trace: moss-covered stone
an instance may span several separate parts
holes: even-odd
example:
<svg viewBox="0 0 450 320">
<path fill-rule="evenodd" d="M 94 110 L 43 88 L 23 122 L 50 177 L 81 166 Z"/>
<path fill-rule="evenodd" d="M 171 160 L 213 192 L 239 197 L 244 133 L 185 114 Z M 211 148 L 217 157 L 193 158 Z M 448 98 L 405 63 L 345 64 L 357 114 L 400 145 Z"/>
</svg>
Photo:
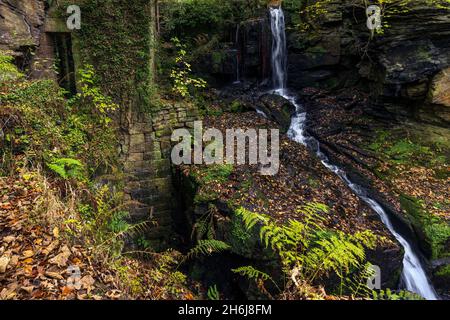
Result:
<svg viewBox="0 0 450 320">
<path fill-rule="evenodd" d="M 400 202 L 403 210 L 405 210 L 409 218 L 420 237 L 422 238 L 425 244 L 425 248 L 433 259 L 438 259 L 450 256 L 450 227 L 448 223 L 437 217 L 432 216 L 431 214 L 424 209 L 423 203 L 418 199 L 405 195 L 400 195 Z"/>
</svg>

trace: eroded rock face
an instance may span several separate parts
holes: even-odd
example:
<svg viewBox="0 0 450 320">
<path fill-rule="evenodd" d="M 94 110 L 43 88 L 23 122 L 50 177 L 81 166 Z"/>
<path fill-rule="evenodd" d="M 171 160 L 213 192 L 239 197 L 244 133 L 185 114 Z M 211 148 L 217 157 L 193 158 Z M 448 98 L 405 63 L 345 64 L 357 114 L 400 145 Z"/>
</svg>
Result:
<svg viewBox="0 0 450 320">
<path fill-rule="evenodd" d="M 13 54 L 18 57 L 22 56 L 26 48 L 34 47 L 38 46 L 42 27 L 45 19 L 45 5 L 43 0 L 26 1 L 20 0 L 0 0 L 0 49 L 12 51 Z"/>
<path fill-rule="evenodd" d="M 446 68 L 440 72 L 433 78 L 430 90 L 430 99 L 431 103 L 445 106 L 450 108 L 450 68 Z"/>
<path fill-rule="evenodd" d="M 289 82 L 291 87 L 300 88 L 312 86 L 326 88 L 338 88 L 347 87 L 362 83 L 371 88 L 374 98 L 384 98 L 414 102 L 420 102 L 426 99 L 432 79 L 441 71 L 450 66 L 450 11 L 423 6 L 419 2 L 407 12 L 389 19 L 390 28 L 386 28 L 383 35 L 378 35 L 369 43 L 370 34 L 366 24 L 366 18 L 364 10 L 352 7 L 347 0 L 336 0 L 331 6 L 315 28 L 307 32 L 292 31 L 289 37 Z M 438 95 L 439 102 L 443 95 Z"/>
</svg>

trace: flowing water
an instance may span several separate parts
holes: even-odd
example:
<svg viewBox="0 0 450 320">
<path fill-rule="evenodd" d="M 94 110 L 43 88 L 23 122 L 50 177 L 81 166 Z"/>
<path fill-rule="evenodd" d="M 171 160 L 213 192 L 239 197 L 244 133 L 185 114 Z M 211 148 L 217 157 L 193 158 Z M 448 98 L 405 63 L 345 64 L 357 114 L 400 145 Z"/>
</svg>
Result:
<svg viewBox="0 0 450 320">
<path fill-rule="evenodd" d="M 239 23 L 236 27 L 235 39 L 236 53 L 235 58 L 236 78 L 234 82 L 236 84 L 241 83 L 240 77 L 241 78 L 240 74 L 240 70 L 241 66 L 240 64 L 241 54 L 239 46 L 240 46 L 239 37 L 240 30 L 240 26 Z"/>
<path fill-rule="evenodd" d="M 405 287 L 408 291 L 414 292 L 429 300 L 437 300 L 438 296 L 429 281 L 419 256 L 415 251 L 412 245 L 395 229 L 390 218 L 380 204 L 368 196 L 367 192 L 360 186 L 350 181 L 346 173 L 339 167 L 331 163 L 327 156 L 321 151 L 319 142 L 313 137 L 309 136 L 306 132 L 306 122 L 307 114 L 303 110 L 302 106 L 298 103 L 295 95 L 290 94 L 286 87 L 287 81 L 287 50 L 284 17 L 283 9 L 276 7 L 270 8 L 272 34 L 273 38 L 272 55 L 272 82 L 275 93 L 289 100 L 296 108 L 296 115 L 292 118 L 292 122 L 288 134 L 291 139 L 306 146 L 310 149 L 314 151 L 324 166 L 337 175 L 346 183 L 357 196 L 365 202 L 378 214 L 385 225 L 403 247 L 405 252 L 403 262 L 402 280 Z"/>
</svg>

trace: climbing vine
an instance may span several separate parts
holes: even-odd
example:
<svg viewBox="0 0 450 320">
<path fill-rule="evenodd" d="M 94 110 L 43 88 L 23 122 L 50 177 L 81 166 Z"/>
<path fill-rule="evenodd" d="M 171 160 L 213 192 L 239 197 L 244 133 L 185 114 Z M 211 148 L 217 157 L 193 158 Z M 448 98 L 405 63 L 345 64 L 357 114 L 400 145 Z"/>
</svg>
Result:
<svg viewBox="0 0 450 320">
<path fill-rule="evenodd" d="M 113 98 L 114 102 L 126 107 L 151 107 L 151 98 L 154 91 L 151 86 L 153 75 L 152 61 L 154 52 L 153 32 L 154 20 L 152 9 L 153 1 L 139 0 L 128 2 L 117 0 L 86 0 L 79 3 L 82 13 L 82 28 L 76 31 L 83 62 L 93 65 L 99 77 L 99 81 L 102 91 Z M 66 7 L 74 1 L 63 0 L 58 2 L 63 15 Z"/>
</svg>

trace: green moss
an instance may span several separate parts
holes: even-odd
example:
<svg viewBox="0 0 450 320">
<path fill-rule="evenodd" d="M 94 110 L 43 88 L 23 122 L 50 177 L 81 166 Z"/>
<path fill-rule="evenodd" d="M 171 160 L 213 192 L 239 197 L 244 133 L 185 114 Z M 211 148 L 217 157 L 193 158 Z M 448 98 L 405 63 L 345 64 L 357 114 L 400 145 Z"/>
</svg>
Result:
<svg viewBox="0 0 450 320">
<path fill-rule="evenodd" d="M 450 240 L 450 225 L 445 221 L 432 215 L 426 211 L 421 200 L 405 195 L 401 195 L 400 198 L 402 209 L 406 211 L 410 220 L 416 228 L 420 230 L 425 235 L 425 239 L 431 250 L 431 255 L 433 259 L 437 259 L 450 256 L 449 246 L 447 245 Z"/>
<path fill-rule="evenodd" d="M 218 194 L 215 190 L 218 183 L 225 183 L 234 169 L 233 165 L 223 164 L 225 165 L 218 165 L 206 166 L 197 171 L 192 171 L 189 178 L 193 179 L 192 184 L 196 184 L 195 192 L 193 193 L 194 197 L 194 202 L 195 204 L 212 202 L 218 198 Z"/>
<path fill-rule="evenodd" d="M 217 199 L 218 198 L 218 194 L 215 192 L 200 190 L 194 197 L 194 203 L 197 204 L 205 203 L 209 203 Z"/>
<path fill-rule="evenodd" d="M 371 143 L 367 145 L 368 149 L 372 150 L 380 155 L 392 164 L 413 165 L 418 165 L 430 168 L 448 163 L 446 152 L 447 146 L 442 144 L 439 136 L 432 139 L 424 140 L 418 133 L 412 134 L 405 132 L 397 132 L 394 129 L 390 131 L 383 130 L 377 131 L 375 136 Z M 405 138 L 405 135 L 410 137 Z"/>
<path fill-rule="evenodd" d="M 312 187 L 313 188 L 319 188 L 320 186 L 320 180 L 315 178 L 309 178 L 308 181 L 308 185 Z"/>
<path fill-rule="evenodd" d="M 13 63 L 13 58 L 10 56 L 5 55 L 1 50 L 0 53 L 0 83 L 7 81 L 16 80 L 24 76 L 21 74 Z"/>
<path fill-rule="evenodd" d="M 196 176 L 201 184 L 208 184 L 214 182 L 218 183 L 222 183 L 226 182 L 230 175 L 233 171 L 234 169 L 233 165 L 225 164 L 221 165 L 217 165 L 209 166 L 204 170 L 202 171 L 201 175 Z"/>
<path fill-rule="evenodd" d="M 450 278 L 450 265 L 446 265 L 438 269 L 437 273 L 436 271 L 436 276 L 448 278 Z"/>
</svg>

